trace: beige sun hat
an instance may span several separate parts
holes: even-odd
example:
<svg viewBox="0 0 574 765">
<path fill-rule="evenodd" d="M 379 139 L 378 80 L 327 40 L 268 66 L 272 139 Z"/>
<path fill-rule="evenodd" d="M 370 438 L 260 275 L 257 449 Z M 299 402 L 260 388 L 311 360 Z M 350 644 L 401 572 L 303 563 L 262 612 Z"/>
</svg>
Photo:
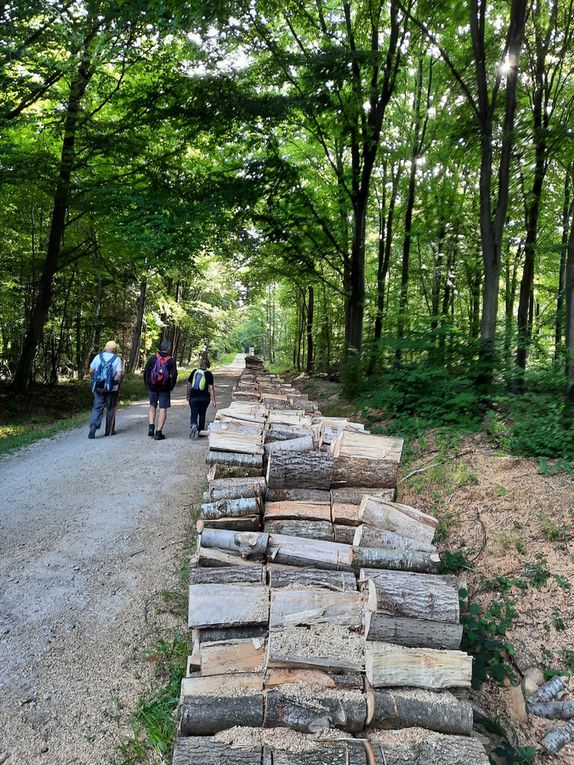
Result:
<svg viewBox="0 0 574 765">
<path fill-rule="evenodd" d="M 115 353 L 117 349 L 117 345 L 115 341 L 111 340 L 106 343 L 104 350 L 110 352 Z"/>
</svg>

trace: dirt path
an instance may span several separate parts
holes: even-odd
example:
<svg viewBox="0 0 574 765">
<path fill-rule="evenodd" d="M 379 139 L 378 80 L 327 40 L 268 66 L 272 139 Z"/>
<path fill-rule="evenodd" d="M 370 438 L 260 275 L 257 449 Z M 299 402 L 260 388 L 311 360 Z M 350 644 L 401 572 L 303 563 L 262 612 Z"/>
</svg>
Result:
<svg viewBox="0 0 574 765">
<path fill-rule="evenodd" d="M 175 588 L 185 532 L 193 504 L 199 500 L 205 484 L 207 439 L 189 440 L 189 410 L 182 385 L 176 388 L 162 443 L 147 438 L 147 403 L 141 402 L 118 412 L 117 437 L 87 440 L 88 426 L 34 445 L 0 462 L 0 583 L 0 762 L 9 765 L 104 765 L 113 754 L 115 741 L 132 709 L 151 679 L 152 667 L 142 659 L 142 650 L 159 627 L 166 627 L 166 617 L 149 607 L 155 594 Z M 243 359 L 215 374 L 219 406 L 226 406 Z"/>
</svg>

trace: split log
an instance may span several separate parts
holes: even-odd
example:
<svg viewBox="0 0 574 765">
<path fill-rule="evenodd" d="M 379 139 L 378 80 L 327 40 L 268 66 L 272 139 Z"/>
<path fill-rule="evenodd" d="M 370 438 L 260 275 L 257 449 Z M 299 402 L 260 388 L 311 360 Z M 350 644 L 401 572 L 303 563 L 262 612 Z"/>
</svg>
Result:
<svg viewBox="0 0 574 765">
<path fill-rule="evenodd" d="M 329 503 L 315 502 L 298 502 L 294 501 L 276 502 L 268 502 L 264 506 L 264 521 L 275 520 L 288 520 L 286 519 L 311 521 L 311 520 L 331 522 L 331 509 Z"/>
<path fill-rule="evenodd" d="M 280 440 L 264 443 L 264 452 L 268 455 L 280 452 L 307 452 L 313 450 L 313 440 L 311 434 L 297 438 L 293 438 L 285 440 Z"/>
<path fill-rule="evenodd" d="M 279 453 L 270 455 L 268 463 L 266 476 L 268 488 L 297 488 L 320 489 L 326 490 L 330 488 L 333 469 L 333 461 L 332 456 L 324 452 L 312 451 L 311 452 Z"/>
<path fill-rule="evenodd" d="M 470 702 L 458 699 L 447 691 L 438 693 L 424 690 L 394 689 L 392 690 L 377 690 L 373 691 L 374 707 L 369 722 L 373 727 L 387 729 L 418 727 L 444 733 L 471 736 L 473 728 L 473 711 Z"/>
<path fill-rule="evenodd" d="M 186 699 L 190 697 L 205 696 L 216 696 L 221 695 L 223 686 L 230 694 L 239 691 L 248 693 L 258 692 L 262 692 L 264 687 L 264 679 L 263 674 L 249 673 L 244 674 L 235 674 L 225 678 L 224 684 L 222 684 L 222 678 L 218 676 L 214 676 L 202 677 L 198 676 L 182 679 L 181 688 L 180 703 L 185 703 Z"/>
<path fill-rule="evenodd" d="M 258 436 L 262 439 L 265 425 L 263 423 L 243 421 L 229 422 L 214 421 L 210 424 L 208 429 L 210 434 L 213 433 L 223 434 L 228 433 L 244 434 L 252 436 Z"/>
<path fill-rule="evenodd" d="M 366 718 L 366 698 L 360 690 L 353 691 L 319 690 L 312 686 L 290 684 L 267 691 L 264 726 L 269 728 L 284 727 L 307 733 L 316 733 L 326 728 L 337 728 L 348 732 L 357 733 L 362 732 Z"/>
<path fill-rule="evenodd" d="M 201 540 L 198 538 L 198 557 L 197 559 L 199 567 L 231 567 L 235 568 L 241 566 L 247 567 L 253 565 L 253 561 L 245 560 L 236 554 L 214 548 L 201 547 Z"/>
<path fill-rule="evenodd" d="M 260 515 L 253 515 L 244 517 L 224 517 L 212 520 L 204 520 L 200 519 L 196 523 L 197 530 L 200 535 L 205 528 L 218 529 L 222 529 L 246 532 L 261 531 L 261 519 Z"/>
<path fill-rule="evenodd" d="M 217 642 L 227 642 L 231 640 L 263 638 L 267 635 L 268 624 L 257 624 L 259 625 L 235 626 L 196 629 L 192 630 L 192 634 L 196 634 L 201 644 Z"/>
<path fill-rule="evenodd" d="M 328 521 L 298 520 L 271 520 L 265 522 L 264 531 L 268 533 L 296 536 L 321 540 L 334 541 L 334 536 L 333 525 Z"/>
<path fill-rule="evenodd" d="M 219 696 L 209 696 L 187 697 L 181 708 L 181 714 L 179 736 L 206 736 L 237 726 L 257 727 L 262 725 L 263 719 L 264 697 L 263 693 L 249 695 L 233 696 L 228 696 L 224 685 Z"/>
<path fill-rule="evenodd" d="M 265 480 L 262 476 L 254 478 L 233 478 L 213 480 L 209 482 L 209 487 L 205 501 L 208 502 L 214 502 L 226 499 L 257 497 L 264 497 L 266 487 Z"/>
<path fill-rule="evenodd" d="M 265 444 L 285 440 L 295 439 L 308 436 L 312 437 L 313 434 L 311 428 L 281 424 L 271 424 L 265 434 Z"/>
<path fill-rule="evenodd" d="M 275 489 L 269 489 L 266 493 L 267 502 L 297 501 L 308 502 L 317 502 L 330 503 L 330 492 L 324 490 L 310 489 L 277 488 Z"/>
<path fill-rule="evenodd" d="M 365 639 L 371 641 L 380 641 L 410 647 L 420 647 L 456 650 L 460 648 L 463 628 L 460 624 L 415 618 L 390 616 L 379 612 L 365 611 Z"/>
<path fill-rule="evenodd" d="M 368 525 L 362 524 L 354 531 L 353 546 L 358 547 L 385 548 L 407 550 L 416 550 L 429 553 L 437 553 L 437 548 L 433 545 L 389 531 L 385 531 Z"/>
<path fill-rule="evenodd" d="M 208 568 L 196 566 L 190 569 L 189 578 L 189 584 L 244 584 L 251 583 L 260 585 L 265 584 L 265 568 L 260 565 L 249 565 L 244 567 L 240 566 L 220 568 Z"/>
<path fill-rule="evenodd" d="M 527 704 L 533 704 L 539 702 L 546 702 L 562 696 L 567 692 L 567 681 L 562 675 L 555 675 L 554 677 L 540 686 L 534 693 L 527 697 Z"/>
<path fill-rule="evenodd" d="M 264 557 L 268 545 L 269 535 L 265 533 L 251 532 L 236 532 L 223 529 L 211 529 L 207 528 L 202 531 L 200 543 L 201 547 L 211 548 L 215 548 L 233 553 L 245 559 L 260 559 Z"/>
<path fill-rule="evenodd" d="M 210 449 L 207 454 L 206 461 L 209 465 L 217 464 L 221 466 L 240 469 L 259 470 L 259 475 L 261 475 L 263 465 L 262 450 L 261 448 L 261 454 L 243 454 L 226 451 L 214 451 Z"/>
<path fill-rule="evenodd" d="M 294 626 L 270 631 L 268 642 L 267 667 L 288 667 L 304 669 L 317 669 L 333 672 L 349 672 L 354 673 L 364 671 L 365 642 L 361 636 L 340 625 L 323 624 L 315 624 L 308 627 Z"/>
<path fill-rule="evenodd" d="M 541 744 L 549 753 L 556 754 L 569 743 L 574 741 L 574 721 L 570 721 L 563 726 L 558 727 L 551 731 L 542 739 Z"/>
<path fill-rule="evenodd" d="M 366 642 L 365 657 L 367 678 L 373 687 L 383 687 L 402 686 L 433 689 L 438 689 L 456 687 L 469 688 L 471 683 L 472 665 L 472 657 L 460 651 L 441 650 L 421 648 L 410 648 L 391 644 Z"/>
<path fill-rule="evenodd" d="M 209 503 L 202 504 L 200 511 L 200 518 L 207 520 L 213 520 L 225 517 L 241 517 L 253 515 L 258 515 L 260 508 L 260 499 L 257 497 L 248 497 L 246 498 L 224 499 Z"/>
<path fill-rule="evenodd" d="M 266 623 L 268 619 L 269 604 L 267 588 L 249 584 L 239 585 L 227 584 L 194 584 L 189 587 L 188 627 L 193 628 L 199 628 L 217 626 L 256 625 Z"/>
<path fill-rule="evenodd" d="M 405 504 L 387 502 L 377 498 L 365 496 L 360 504 L 359 519 L 363 523 L 429 544 L 431 544 L 438 524 L 437 519 Z"/>
<path fill-rule="evenodd" d="M 268 564 L 269 587 L 274 590 L 294 585 L 320 587 L 333 591 L 356 591 L 357 583 L 355 575 L 352 573 L 315 569 L 308 570 L 295 567 Z"/>
<path fill-rule="evenodd" d="M 360 524 L 359 517 L 359 507 L 360 506 L 348 503 L 336 503 L 331 505 L 331 518 L 333 523 L 337 525 L 346 525 L 353 529 L 353 535 L 354 533 L 354 529 Z"/>
<path fill-rule="evenodd" d="M 334 488 L 347 487 L 367 487 L 392 489 L 396 487 L 398 471 L 398 462 L 383 460 L 374 460 L 356 457 L 340 456 L 333 459 L 332 481 L 330 485 Z"/>
<path fill-rule="evenodd" d="M 311 685 L 316 688 L 363 689 L 364 685 L 364 676 L 359 672 L 331 673 L 325 671 L 304 669 L 272 668 L 267 671 L 265 682 L 265 687 L 269 689 L 282 685 L 289 684 L 304 684 Z"/>
<path fill-rule="evenodd" d="M 368 592 L 367 606 L 372 611 L 379 611 L 392 616 L 402 616 L 437 621 L 458 623 L 460 615 L 457 578 L 453 575 L 437 575 L 431 576 L 422 574 L 363 569 L 360 573 L 359 582 L 367 582 Z"/>
<path fill-rule="evenodd" d="M 308 735 L 311 739 L 308 745 L 309 749 L 304 749 L 305 744 L 297 742 L 293 748 L 282 749 L 274 748 L 272 754 L 272 765 L 370 765 L 363 744 L 353 739 L 333 742 L 329 741 L 318 741 L 314 735 L 300 733 L 301 737 Z"/>
<path fill-rule="evenodd" d="M 351 504 L 360 505 L 364 496 L 374 496 L 389 501 L 394 501 L 396 492 L 395 488 L 384 488 L 352 487 L 343 487 L 331 490 L 331 502 L 334 504 Z"/>
<path fill-rule="evenodd" d="M 260 477 L 262 474 L 262 467 L 257 466 L 253 467 L 237 465 L 215 463 L 210 466 L 207 474 L 208 480 L 216 480 L 232 478 L 247 478 Z M 250 455 L 241 455 L 244 456 L 252 456 Z"/>
<path fill-rule="evenodd" d="M 333 453 L 335 458 L 343 457 L 369 459 L 376 462 L 383 461 L 393 462 L 397 464 L 400 462 L 404 439 L 379 435 L 374 435 L 350 430 L 345 428 L 338 438 L 334 446 Z"/>
<path fill-rule="evenodd" d="M 432 572 L 437 571 L 440 564 L 440 558 L 438 554 L 427 553 L 416 550 L 395 550 L 380 548 L 352 547 L 350 555 L 351 564 L 355 568 L 368 568 L 391 569 L 397 571 Z"/>
<path fill-rule="evenodd" d="M 223 765 L 261 765 L 263 753 L 261 744 L 248 747 L 235 748 L 228 744 L 219 741 L 211 737 L 203 736 L 194 736 L 192 737 L 180 737 L 176 739 L 172 765 Z"/>
<path fill-rule="evenodd" d="M 357 592 L 333 592 L 325 590 L 300 590 L 283 589 L 271 593 L 270 618 L 269 628 L 278 628 L 293 625 L 304 625 L 324 623 L 352 626 L 357 626 L 361 623 L 362 607 L 362 595 Z"/>
<path fill-rule="evenodd" d="M 305 428 L 308 429 L 312 427 L 312 418 L 305 414 L 303 410 L 298 411 L 280 410 L 275 410 L 269 412 L 267 421 L 270 428 L 275 425 L 286 425 Z"/>
<path fill-rule="evenodd" d="M 476 739 L 466 736 L 451 735 L 415 728 L 410 728 L 405 730 L 393 731 L 378 731 L 369 735 L 370 752 L 369 765 L 489 765 L 489 760 L 483 745 Z"/>
<path fill-rule="evenodd" d="M 574 718 L 574 701 L 570 700 L 568 701 L 561 701 L 539 702 L 528 705 L 528 711 L 530 715 L 553 719 L 558 719 L 565 720 Z"/>
<path fill-rule="evenodd" d="M 201 645 L 200 653 L 201 663 L 201 676 L 218 675 L 225 675 L 235 673 L 249 673 L 254 672 L 261 673 L 264 668 L 264 649 L 265 641 L 261 638 L 254 638 L 250 639 L 239 639 L 222 642 L 206 643 Z M 226 682 L 222 682 L 223 688 Z"/>
<path fill-rule="evenodd" d="M 340 524 L 336 524 L 333 526 L 334 532 L 334 537 L 335 541 L 341 543 L 346 544 L 352 546 L 355 534 L 355 527 Z"/>
<path fill-rule="evenodd" d="M 267 559 L 273 562 L 296 566 L 343 571 L 353 571 L 352 567 L 349 562 L 351 547 L 343 544 L 318 540 L 309 540 L 302 537 L 294 537 L 270 533 Z"/>
</svg>

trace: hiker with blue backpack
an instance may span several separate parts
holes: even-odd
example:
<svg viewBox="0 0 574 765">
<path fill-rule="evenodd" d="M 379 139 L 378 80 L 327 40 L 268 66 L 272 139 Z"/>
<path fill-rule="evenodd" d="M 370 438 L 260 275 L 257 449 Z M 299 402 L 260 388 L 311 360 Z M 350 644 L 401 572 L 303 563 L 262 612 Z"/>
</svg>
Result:
<svg viewBox="0 0 574 765">
<path fill-rule="evenodd" d="M 199 368 L 193 369 L 188 379 L 187 386 L 187 396 L 190 406 L 190 439 L 196 439 L 205 429 L 205 422 L 207 409 L 211 401 L 215 410 L 217 408 L 213 375 L 208 369 L 209 365 L 209 361 L 207 356 L 204 354 L 200 357 Z"/>
<path fill-rule="evenodd" d="M 90 419 L 89 432 L 88 438 L 94 439 L 102 421 L 104 408 L 106 409 L 106 415 L 105 436 L 114 435 L 115 414 L 119 388 L 123 375 L 122 358 L 116 354 L 117 347 L 115 341 L 108 341 L 105 346 L 103 351 L 95 356 L 90 365 L 90 372 L 92 380 L 92 390 L 94 397 L 94 401 Z"/>
<path fill-rule="evenodd" d="M 163 428 L 166 422 L 167 410 L 171 405 L 171 392 L 175 386 L 177 379 L 177 368 L 175 360 L 170 356 L 171 350 L 171 343 L 167 340 L 162 340 L 158 352 L 148 359 L 144 372 L 144 381 L 149 393 L 149 401 L 148 436 L 158 440 L 164 440 Z M 159 411 L 156 424 L 156 414 L 159 406 Z"/>
</svg>

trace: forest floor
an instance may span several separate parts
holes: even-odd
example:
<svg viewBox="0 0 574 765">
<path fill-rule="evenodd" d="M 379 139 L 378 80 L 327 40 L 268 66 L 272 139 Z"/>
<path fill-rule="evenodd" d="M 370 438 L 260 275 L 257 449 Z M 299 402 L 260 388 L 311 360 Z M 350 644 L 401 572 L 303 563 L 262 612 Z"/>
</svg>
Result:
<svg viewBox="0 0 574 765">
<path fill-rule="evenodd" d="M 114 760 L 116 746 L 129 731 L 129 720 L 145 690 L 155 683 L 155 666 L 149 654 L 150 645 L 167 646 L 182 627 L 182 618 L 166 606 L 170 592 L 177 596 L 186 544 L 190 544 L 192 512 L 204 489 L 207 439 L 189 440 L 189 410 L 182 385 L 174 392 L 165 430 L 167 438 L 161 443 L 147 437 L 147 401 L 119 410 L 116 437 L 88 440 L 88 418 L 82 427 L 36 443 L 0 459 L 0 482 L 3 498 L 0 511 L 0 762 L 7 765 L 103 765 Z M 239 369 L 236 364 L 217 375 L 218 404 L 226 407 Z"/>
<path fill-rule="evenodd" d="M 509 642 L 516 654 L 507 667 L 515 674 L 500 684 L 490 678 L 474 696 L 476 703 L 488 714 L 491 729 L 505 732 L 514 747 L 535 746 L 556 723 L 538 718 L 527 719 L 519 685 L 519 668 L 535 665 L 549 676 L 558 671 L 574 673 L 574 529 L 574 476 L 563 472 L 540 474 L 538 461 L 505 454 L 492 445 L 485 434 L 465 435 L 431 431 L 406 446 L 399 479 L 397 500 L 416 507 L 439 518 L 438 536 L 440 551 L 460 552 L 460 560 L 465 567 L 470 601 L 479 604 L 482 610 L 474 626 L 487 632 L 486 637 Z M 300 380 L 296 383 L 318 400 L 323 413 L 364 421 L 366 413 L 353 410 L 353 405 L 343 401 L 340 394 L 341 385 L 324 380 Z M 539 755 L 536 761 L 565 765 L 574 764 L 574 743 L 552 758 Z M 495 632 L 509 613 L 509 625 L 505 637 Z M 376 426 L 376 413 L 369 412 L 372 432 L 384 432 Z M 494 602 L 502 605 L 499 613 L 487 612 Z M 522 762 L 509 758 L 499 762 Z"/>
</svg>

